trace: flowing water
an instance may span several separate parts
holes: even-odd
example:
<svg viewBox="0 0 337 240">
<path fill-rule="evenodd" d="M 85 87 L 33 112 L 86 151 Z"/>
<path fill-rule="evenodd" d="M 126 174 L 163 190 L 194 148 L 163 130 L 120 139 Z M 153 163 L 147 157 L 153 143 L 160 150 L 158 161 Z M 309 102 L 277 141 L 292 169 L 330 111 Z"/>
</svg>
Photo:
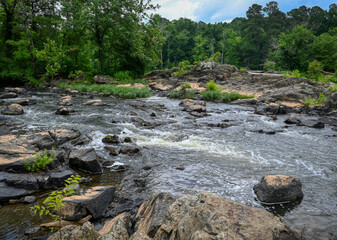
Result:
<svg viewBox="0 0 337 240">
<path fill-rule="evenodd" d="M 246 107 L 223 104 L 207 103 L 207 109 L 209 116 L 197 119 L 182 111 L 177 100 L 154 97 L 148 99 L 122 100 L 101 97 L 102 100 L 111 105 L 102 107 L 81 105 L 89 98 L 85 96 L 73 96 L 74 104 L 77 114 L 73 116 L 59 116 L 54 114 L 59 96 L 52 93 L 37 93 L 34 97 L 39 104 L 24 108 L 26 113 L 22 116 L 1 116 L 0 121 L 24 121 L 26 125 L 21 131 L 29 133 L 59 128 L 74 128 L 93 137 L 89 147 L 93 147 L 102 155 L 108 159 L 112 159 L 104 149 L 104 145 L 101 140 L 106 134 L 116 134 L 121 137 L 130 136 L 141 149 L 141 153 L 135 156 L 120 155 L 112 160 L 129 165 L 131 171 L 136 172 L 144 166 L 152 166 L 148 179 L 148 188 L 152 191 L 167 191 L 177 197 L 183 194 L 201 192 L 211 192 L 232 200 L 256 207 L 264 208 L 255 198 L 253 187 L 265 174 L 283 174 L 299 178 L 303 185 L 304 198 L 301 203 L 281 206 L 277 208 L 267 207 L 268 210 L 278 215 L 291 227 L 301 230 L 308 239 L 337 239 L 337 162 L 336 133 L 329 125 L 322 129 L 313 129 L 305 127 L 287 126 L 284 122 L 286 116 L 281 116 L 275 121 L 268 117 L 254 114 L 254 109 Z M 29 205 L 11 205 L 0 207 L 0 238 L 15 239 L 20 238 L 27 227 L 39 223 L 40 219 L 33 218 L 27 209 Z M 101 184 L 114 183 L 129 173 L 112 173 L 107 169 L 98 180 Z M 139 117 L 156 124 L 153 128 L 140 127 L 131 120 Z M 266 132 L 275 131 L 275 134 L 267 134 L 259 132 L 260 129 Z M 227 128 L 218 127 L 218 124 L 227 124 Z M 155 117 L 150 115 L 155 112 Z"/>
</svg>

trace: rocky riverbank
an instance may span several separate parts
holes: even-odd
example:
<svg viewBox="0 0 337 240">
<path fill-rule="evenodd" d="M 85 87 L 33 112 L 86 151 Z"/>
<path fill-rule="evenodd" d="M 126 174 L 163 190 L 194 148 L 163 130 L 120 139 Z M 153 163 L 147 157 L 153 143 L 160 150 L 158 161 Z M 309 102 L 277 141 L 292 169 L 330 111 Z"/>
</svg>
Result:
<svg viewBox="0 0 337 240">
<path fill-rule="evenodd" d="M 89 228 L 92 235 L 106 239 L 113 239 L 115 233 L 128 239 L 165 239 L 171 237 L 175 239 L 210 239 L 228 235 L 234 239 L 254 238 L 263 239 L 293 239 L 303 239 L 299 232 L 291 230 L 279 220 L 263 210 L 251 208 L 218 196 L 206 193 L 195 195 L 189 195 L 178 198 L 162 193 L 151 196 L 148 185 L 148 175 L 156 168 L 155 164 L 144 164 L 141 170 L 127 172 L 128 176 L 119 184 L 111 187 L 86 187 L 78 192 L 82 195 L 64 200 L 70 204 L 65 213 L 66 220 L 77 221 L 86 220 L 89 216 L 96 227 L 96 231 L 88 222 L 81 228 L 70 226 L 66 227 L 71 240 L 78 233 L 84 234 Z M 35 100 L 32 93 L 18 89 L 15 101 L 14 94 L 4 100 L 4 107 L 16 104 L 21 100 L 22 115 L 9 115 L 11 120 L 0 123 L 0 164 L 1 204 L 31 202 L 45 194 L 46 190 L 57 189 L 63 186 L 65 179 L 78 172 L 85 172 L 92 177 L 100 175 L 115 162 L 103 155 L 91 142 L 98 141 L 104 144 L 104 149 L 110 157 L 136 157 L 141 155 L 143 150 L 133 138 L 119 132 L 96 139 L 84 132 L 76 129 L 60 128 L 28 132 L 20 130 L 25 124 L 20 117 L 30 112 L 31 107 L 39 107 L 40 103 Z M 165 126 L 169 127 L 177 124 L 175 113 L 169 112 L 169 107 L 158 103 L 133 102 L 129 104 L 135 112 L 130 111 L 127 118 L 121 116 L 109 120 L 110 124 L 127 123 L 141 129 L 155 131 Z M 50 91 L 59 93 L 56 104 L 52 108 L 48 108 L 49 114 L 57 116 L 59 108 L 72 109 L 69 113 L 63 110 L 61 116 L 65 123 L 73 117 L 81 117 L 91 121 L 82 107 L 103 108 L 108 109 L 115 105 L 99 99 L 92 100 L 90 95 L 78 100 L 83 93 L 67 92 L 57 89 L 50 89 Z M 197 119 L 206 118 L 222 111 L 218 110 L 210 110 L 207 103 L 201 100 L 183 100 L 180 105 L 181 113 L 191 128 L 202 127 L 225 129 L 233 127 L 240 123 L 227 120 L 219 123 L 210 120 L 198 123 Z M 297 201 L 304 196 L 298 191 L 302 186 L 298 183 L 294 192 L 280 188 L 281 195 L 265 197 L 268 191 L 273 192 L 280 181 L 282 187 L 288 183 L 293 183 L 287 176 L 279 175 L 271 191 L 265 184 L 256 191 L 259 199 L 262 203 L 276 204 Z M 314 119 L 308 120 L 304 114 L 290 115 L 285 121 L 286 126 L 306 126 L 321 129 L 325 124 L 334 125 L 332 118 L 318 116 Z M 55 153 L 55 158 L 45 171 L 30 174 L 25 167 L 25 160 L 32 163 L 37 153 L 43 154 L 44 150 Z M 283 131 L 264 130 L 256 130 L 257 134 L 275 135 Z M 115 171 L 128 171 L 128 165 L 113 165 Z M 184 141 L 186 136 L 175 136 L 174 142 Z M 191 211 L 184 221 L 180 221 L 186 211 Z M 176 166 L 177 171 L 184 171 L 185 166 Z M 324 125 L 316 123 L 320 119 L 325 119 Z M 9 92 L 15 93 L 13 89 L 6 89 L 4 95 Z M 95 119 L 102 120 L 103 116 L 95 115 Z M 88 182 L 90 178 L 83 178 L 81 182 Z M 222 212 L 225 205 L 230 211 Z M 196 215 L 203 209 L 205 214 Z M 274 229 L 268 222 L 278 227 Z M 176 219 L 169 218 L 176 214 Z M 196 208 L 188 208 L 194 204 Z M 188 233 L 181 229 L 189 229 Z M 289 200 L 286 196 L 293 196 Z M 99 226 L 104 227 L 99 231 Z M 265 238 L 261 237 L 266 232 Z"/>
</svg>

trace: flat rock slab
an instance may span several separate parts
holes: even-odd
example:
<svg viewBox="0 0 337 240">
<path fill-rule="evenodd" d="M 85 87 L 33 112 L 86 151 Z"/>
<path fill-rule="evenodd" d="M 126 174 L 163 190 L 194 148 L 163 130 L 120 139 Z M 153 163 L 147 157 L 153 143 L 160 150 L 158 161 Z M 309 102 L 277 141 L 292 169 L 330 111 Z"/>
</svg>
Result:
<svg viewBox="0 0 337 240">
<path fill-rule="evenodd" d="M 114 198 L 114 194 L 116 189 L 114 186 L 96 186 L 98 187 L 93 187 L 89 189 L 82 195 L 76 195 L 64 198 L 62 202 L 66 205 L 60 212 L 61 215 L 64 215 L 66 220 L 78 220 L 90 214 L 96 219 L 102 216 L 105 211 Z"/>
<path fill-rule="evenodd" d="M 21 189 L 7 186 L 4 182 L 0 182 L 0 203 L 8 202 L 11 199 L 18 199 L 31 193 L 31 191 L 25 189 Z"/>
<path fill-rule="evenodd" d="M 58 129 L 54 130 L 50 130 L 49 133 L 51 137 L 55 140 L 58 145 L 60 145 L 71 140 L 78 138 L 81 134 L 78 130 L 61 129 Z"/>
<path fill-rule="evenodd" d="M 98 174 L 102 173 L 102 166 L 94 148 L 90 148 L 88 149 L 80 149 L 71 151 L 71 152 L 69 156 L 69 163 L 70 167 L 91 173 Z"/>
<path fill-rule="evenodd" d="M 93 99 L 95 100 L 90 100 L 82 104 L 84 104 L 84 105 L 99 106 L 107 106 L 109 105 L 105 103 L 100 99 Z"/>
</svg>

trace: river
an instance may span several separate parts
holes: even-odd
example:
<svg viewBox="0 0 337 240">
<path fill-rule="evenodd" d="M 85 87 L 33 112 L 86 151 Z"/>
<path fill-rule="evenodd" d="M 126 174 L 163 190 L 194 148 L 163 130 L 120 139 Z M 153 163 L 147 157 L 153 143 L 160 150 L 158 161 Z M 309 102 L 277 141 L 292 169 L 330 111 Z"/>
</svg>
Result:
<svg viewBox="0 0 337 240">
<path fill-rule="evenodd" d="M 291 227 L 301 230 L 308 239 L 337 239 L 337 163 L 336 132 L 327 125 L 323 130 L 284 124 L 285 116 L 279 116 L 276 121 L 267 116 L 256 115 L 253 108 L 225 104 L 207 103 L 208 117 L 195 118 L 182 111 L 178 100 L 156 97 L 146 99 L 124 100 L 102 97 L 102 100 L 111 105 L 102 107 L 82 105 L 89 97 L 78 95 L 73 96 L 74 104 L 73 108 L 77 110 L 77 114 L 72 116 L 54 115 L 59 97 L 56 93 L 38 92 L 33 96 L 37 101 L 37 105 L 24 107 L 25 114 L 21 116 L 0 116 L 0 121 L 24 121 L 26 126 L 18 133 L 30 133 L 59 128 L 74 128 L 93 137 L 91 143 L 85 147 L 93 147 L 104 157 L 130 166 L 130 170 L 123 173 L 112 173 L 107 169 L 97 181 L 102 184 L 114 183 L 130 172 L 136 172 L 144 166 L 152 166 L 148 179 L 148 187 L 151 192 L 166 191 L 177 197 L 183 194 L 199 192 L 211 192 L 229 199 L 255 207 L 262 208 L 253 191 L 253 186 L 266 174 L 281 174 L 296 177 L 302 182 L 304 197 L 300 204 L 275 208 L 266 206 L 266 209 L 278 215 Z M 22 237 L 26 228 L 39 223 L 40 219 L 35 218 L 29 214 L 29 205 L 7 205 L 0 208 L 0 239 L 17 239 Z M 130 136 L 141 149 L 141 153 L 135 156 L 120 155 L 112 158 L 108 154 L 101 139 L 108 134 L 116 134 L 121 137 Z M 153 123 L 153 127 L 139 127 L 131 120 L 139 117 Z"/>
</svg>

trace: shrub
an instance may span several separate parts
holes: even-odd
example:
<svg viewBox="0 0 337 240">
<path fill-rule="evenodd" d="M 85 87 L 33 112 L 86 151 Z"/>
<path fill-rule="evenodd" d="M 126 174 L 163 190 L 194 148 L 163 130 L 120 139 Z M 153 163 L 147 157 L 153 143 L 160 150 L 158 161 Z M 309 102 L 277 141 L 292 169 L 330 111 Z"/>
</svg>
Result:
<svg viewBox="0 0 337 240">
<path fill-rule="evenodd" d="M 43 152 L 43 156 L 41 156 L 38 152 L 36 155 L 36 160 L 32 161 L 34 162 L 29 162 L 26 160 L 24 160 L 24 166 L 26 170 L 30 172 L 34 172 L 42 170 L 46 170 L 47 167 L 49 163 L 50 163 L 54 160 L 55 156 L 54 151 L 53 149 L 52 152 L 49 156 L 48 154 L 46 148 Z"/>
<path fill-rule="evenodd" d="M 299 70 L 295 69 L 297 70 L 295 70 L 292 72 L 292 76 L 296 78 L 302 78 L 303 77 Z"/>
<path fill-rule="evenodd" d="M 189 82 L 183 82 L 185 83 L 181 84 L 180 88 L 181 86 L 181 90 L 185 90 L 191 88 L 191 86 Z"/>
<path fill-rule="evenodd" d="M 264 67 L 263 67 L 265 71 L 277 70 L 276 69 L 276 63 L 272 61 L 267 60 L 264 64 Z"/>
<path fill-rule="evenodd" d="M 319 97 L 316 99 L 314 99 L 310 97 L 305 99 L 305 101 L 304 105 L 307 106 L 319 105 L 323 103 L 326 99 L 326 95 L 325 97 L 324 93 L 321 93 Z"/>
<path fill-rule="evenodd" d="M 40 216 L 44 215 L 52 217 L 55 222 L 59 221 L 59 227 L 61 227 L 61 221 L 63 217 L 57 214 L 64 206 L 63 202 L 63 198 L 70 195 L 75 193 L 74 189 L 79 182 L 81 178 L 80 175 L 75 175 L 77 176 L 72 175 L 71 177 L 66 180 L 65 181 L 65 188 L 61 191 L 55 191 L 49 194 L 49 196 L 43 201 L 43 205 L 35 205 L 29 209 L 35 214 L 39 214 Z"/>
<path fill-rule="evenodd" d="M 316 60 L 312 61 L 314 62 L 309 63 L 308 70 L 308 74 L 309 78 L 316 81 L 319 80 L 320 77 L 322 77 L 322 75 L 321 71 L 323 70 L 323 67 L 321 63 Z"/>
<path fill-rule="evenodd" d="M 214 80 L 212 80 L 206 84 L 206 89 L 209 91 L 219 91 L 221 90 L 219 86 L 217 86 L 219 85 L 215 83 Z"/>
<path fill-rule="evenodd" d="M 195 97 L 195 92 L 194 90 L 180 91 L 175 90 L 171 90 L 169 96 L 170 98 L 181 99 L 194 99 Z"/>
<path fill-rule="evenodd" d="M 206 90 L 206 91 L 201 92 L 201 94 L 204 100 L 209 101 L 213 101 L 221 99 L 221 92 L 219 91 Z"/>
<path fill-rule="evenodd" d="M 333 93 L 337 92 L 337 84 L 333 84 L 335 85 L 329 86 L 328 91 L 329 89 L 331 93 Z"/>
<path fill-rule="evenodd" d="M 132 75 L 133 74 L 129 71 L 119 71 L 115 73 L 114 76 L 115 80 L 118 81 L 122 81 L 126 80 L 127 81 L 131 81 L 133 80 Z"/>
<path fill-rule="evenodd" d="M 291 77 L 290 73 L 288 72 L 287 72 L 282 75 L 285 77 Z"/>
<path fill-rule="evenodd" d="M 178 77 L 188 72 L 192 67 L 189 62 L 190 61 L 185 61 L 187 60 L 180 62 L 178 66 L 178 71 L 174 72 L 173 74 L 174 76 Z"/>
<path fill-rule="evenodd" d="M 169 97 L 172 98 L 181 98 L 181 93 L 179 91 L 175 90 L 171 90 L 169 94 Z"/>
<path fill-rule="evenodd" d="M 186 91 L 183 97 L 185 99 L 194 99 L 195 97 L 195 92 L 193 90 L 190 90 Z"/>
</svg>

